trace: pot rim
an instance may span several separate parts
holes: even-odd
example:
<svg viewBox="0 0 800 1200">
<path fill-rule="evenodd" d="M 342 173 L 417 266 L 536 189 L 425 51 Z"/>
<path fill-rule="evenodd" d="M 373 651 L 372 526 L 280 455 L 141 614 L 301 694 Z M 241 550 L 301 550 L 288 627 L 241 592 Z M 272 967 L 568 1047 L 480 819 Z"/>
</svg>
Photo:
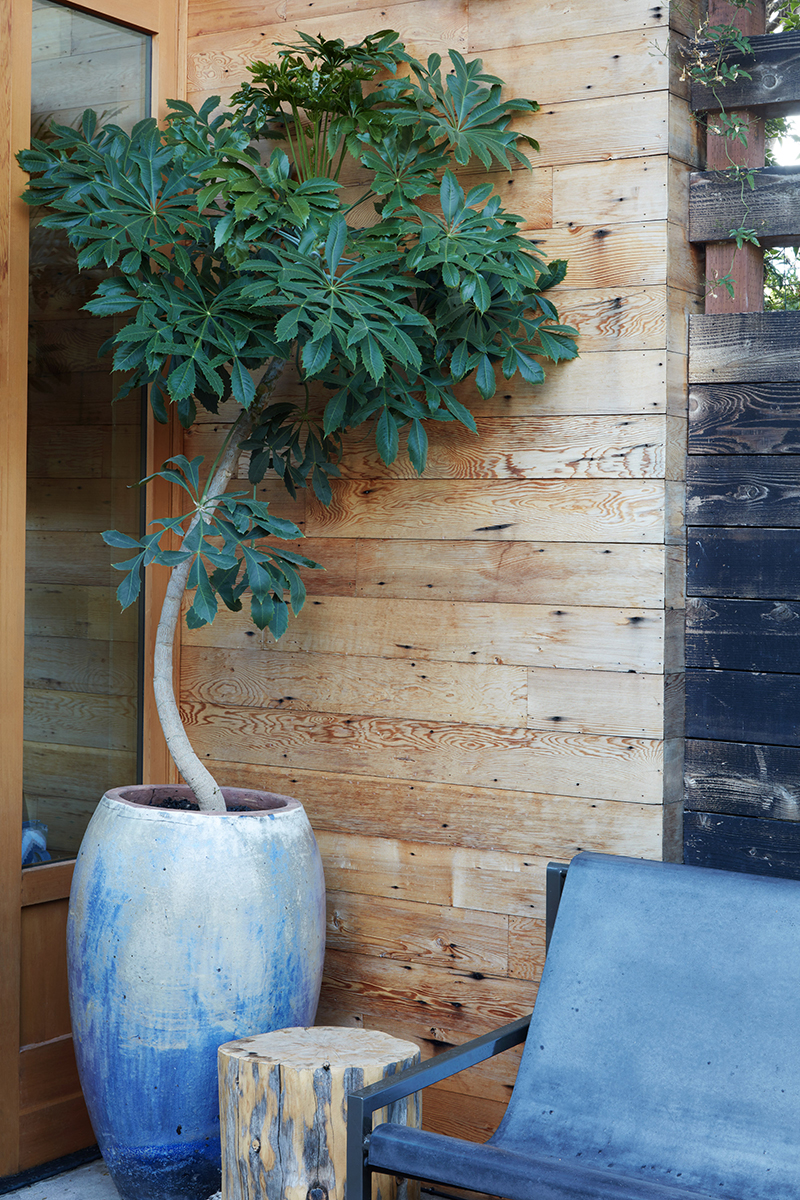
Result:
<svg viewBox="0 0 800 1200">
<path fill-rule="evenodd" d="M 276 817 L 303 809 L 302 802 L 291 796 L 262 790 L 227 787 L 221 789 L 226 803 L 249 804 L 243 811 L 223 813 L 161 807 L 154 799 L 159 794 L 182 799 L 193 798 L 193 792 L 187 784 L 166 785 L 148 784 L 134 784 L 105 790 L 103 799 L 142 813 L 165 817 L 200 818 Z"/>
</svg>

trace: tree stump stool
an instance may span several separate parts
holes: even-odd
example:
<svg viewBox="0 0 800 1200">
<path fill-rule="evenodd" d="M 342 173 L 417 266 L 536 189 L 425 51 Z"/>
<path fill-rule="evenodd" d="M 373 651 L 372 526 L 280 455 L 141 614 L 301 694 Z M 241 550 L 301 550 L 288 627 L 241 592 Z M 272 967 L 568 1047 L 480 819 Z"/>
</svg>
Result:
<svg viewBox="0 0 800 1200">
<path fill-rule="evenodd" d="M 346 1172 L 346 1122 L 348 1094 L 418 1062 L 421 1054 L 416 1044 L 378 1032 L 344 1028 L 311 1027 L 280 1030 L 227 1043 L 218 1051 L 222 1156 L 222 1198 L 230 1200 L 343 1200 Z M 387 1120 L 420 1127 L 422 1102 L 416 1094 L 375 1115 L 375 1123 Z M 398 1180 L 388 1176 L 376 1176 L 372 1200 L 396 1200 Z"/>
</svg>

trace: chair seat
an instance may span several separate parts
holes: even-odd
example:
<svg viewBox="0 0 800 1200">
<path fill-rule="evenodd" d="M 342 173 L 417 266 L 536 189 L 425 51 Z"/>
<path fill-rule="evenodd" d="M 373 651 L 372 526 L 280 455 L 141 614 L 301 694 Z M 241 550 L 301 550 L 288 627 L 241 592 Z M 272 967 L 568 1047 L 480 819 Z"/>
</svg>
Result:
<svg viewBox="0 0 800 1200">
<path fill-rule="evenodd" d="M 509 1200 L 614 1200 L 710 1200 L 710 1194 L 621 1174 L 611 1169 L 600 1170 L 542 1155 L 516 1153 L 491 1143 L 479 1144 L 386 1122 L 376 1127 L 370 1138 L 368 1160 L 370 1168 L 505 1197 Z M 716 1195 L 713 1200 L 730 1200 L 726 1196 Z"/>
</svg>

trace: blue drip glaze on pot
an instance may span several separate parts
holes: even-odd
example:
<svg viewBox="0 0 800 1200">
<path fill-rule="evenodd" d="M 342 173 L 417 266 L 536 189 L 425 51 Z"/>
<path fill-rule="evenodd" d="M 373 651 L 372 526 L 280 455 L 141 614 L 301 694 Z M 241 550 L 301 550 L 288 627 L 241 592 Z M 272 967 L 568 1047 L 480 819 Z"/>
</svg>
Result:
<svg viewBox="0 0 800 1200">
<path fill-rule="evenodd" d="M 273 1029 L 314 1023 L 324 948 L 324 882 L 316 844 L 301 807 L 256 815 L 217 816 L 134 807 L 105 796 L 92 821 L 77 863 L 70 908 L 68 957 L 75 1045 L 82 1085 L 99 1145 L 124 1200 L 203 1200 L 219 1187 L 220 1158 L 216 1050 L 224 1042 Z"/>
</svg>

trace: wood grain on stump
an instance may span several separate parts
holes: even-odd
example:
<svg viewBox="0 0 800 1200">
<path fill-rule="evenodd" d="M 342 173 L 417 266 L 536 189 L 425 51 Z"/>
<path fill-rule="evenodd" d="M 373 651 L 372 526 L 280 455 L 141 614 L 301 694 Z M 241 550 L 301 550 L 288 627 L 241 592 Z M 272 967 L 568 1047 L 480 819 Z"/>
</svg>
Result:
<svg viewBox="0 0 800 1200">
<path fill-rule="evenodd" d="M 373 1031 L 321 1027 L 284 1029 L 227 1043 L 219 1049 L 219 1075 L 223 1181 L 222 1200 L 345 1200 L 347 1095 L 419 1062 L 420 1052 L 416 1044 Z M 375 1114 L 375 1124 L 388 1120 L 419 1127 L 421 1120 L 421 1101 L 417 1094 Z M 388 1176 L 374 1176 L 373 1200 L 395 1200 L 398 1182 Z"/>
</svg>

